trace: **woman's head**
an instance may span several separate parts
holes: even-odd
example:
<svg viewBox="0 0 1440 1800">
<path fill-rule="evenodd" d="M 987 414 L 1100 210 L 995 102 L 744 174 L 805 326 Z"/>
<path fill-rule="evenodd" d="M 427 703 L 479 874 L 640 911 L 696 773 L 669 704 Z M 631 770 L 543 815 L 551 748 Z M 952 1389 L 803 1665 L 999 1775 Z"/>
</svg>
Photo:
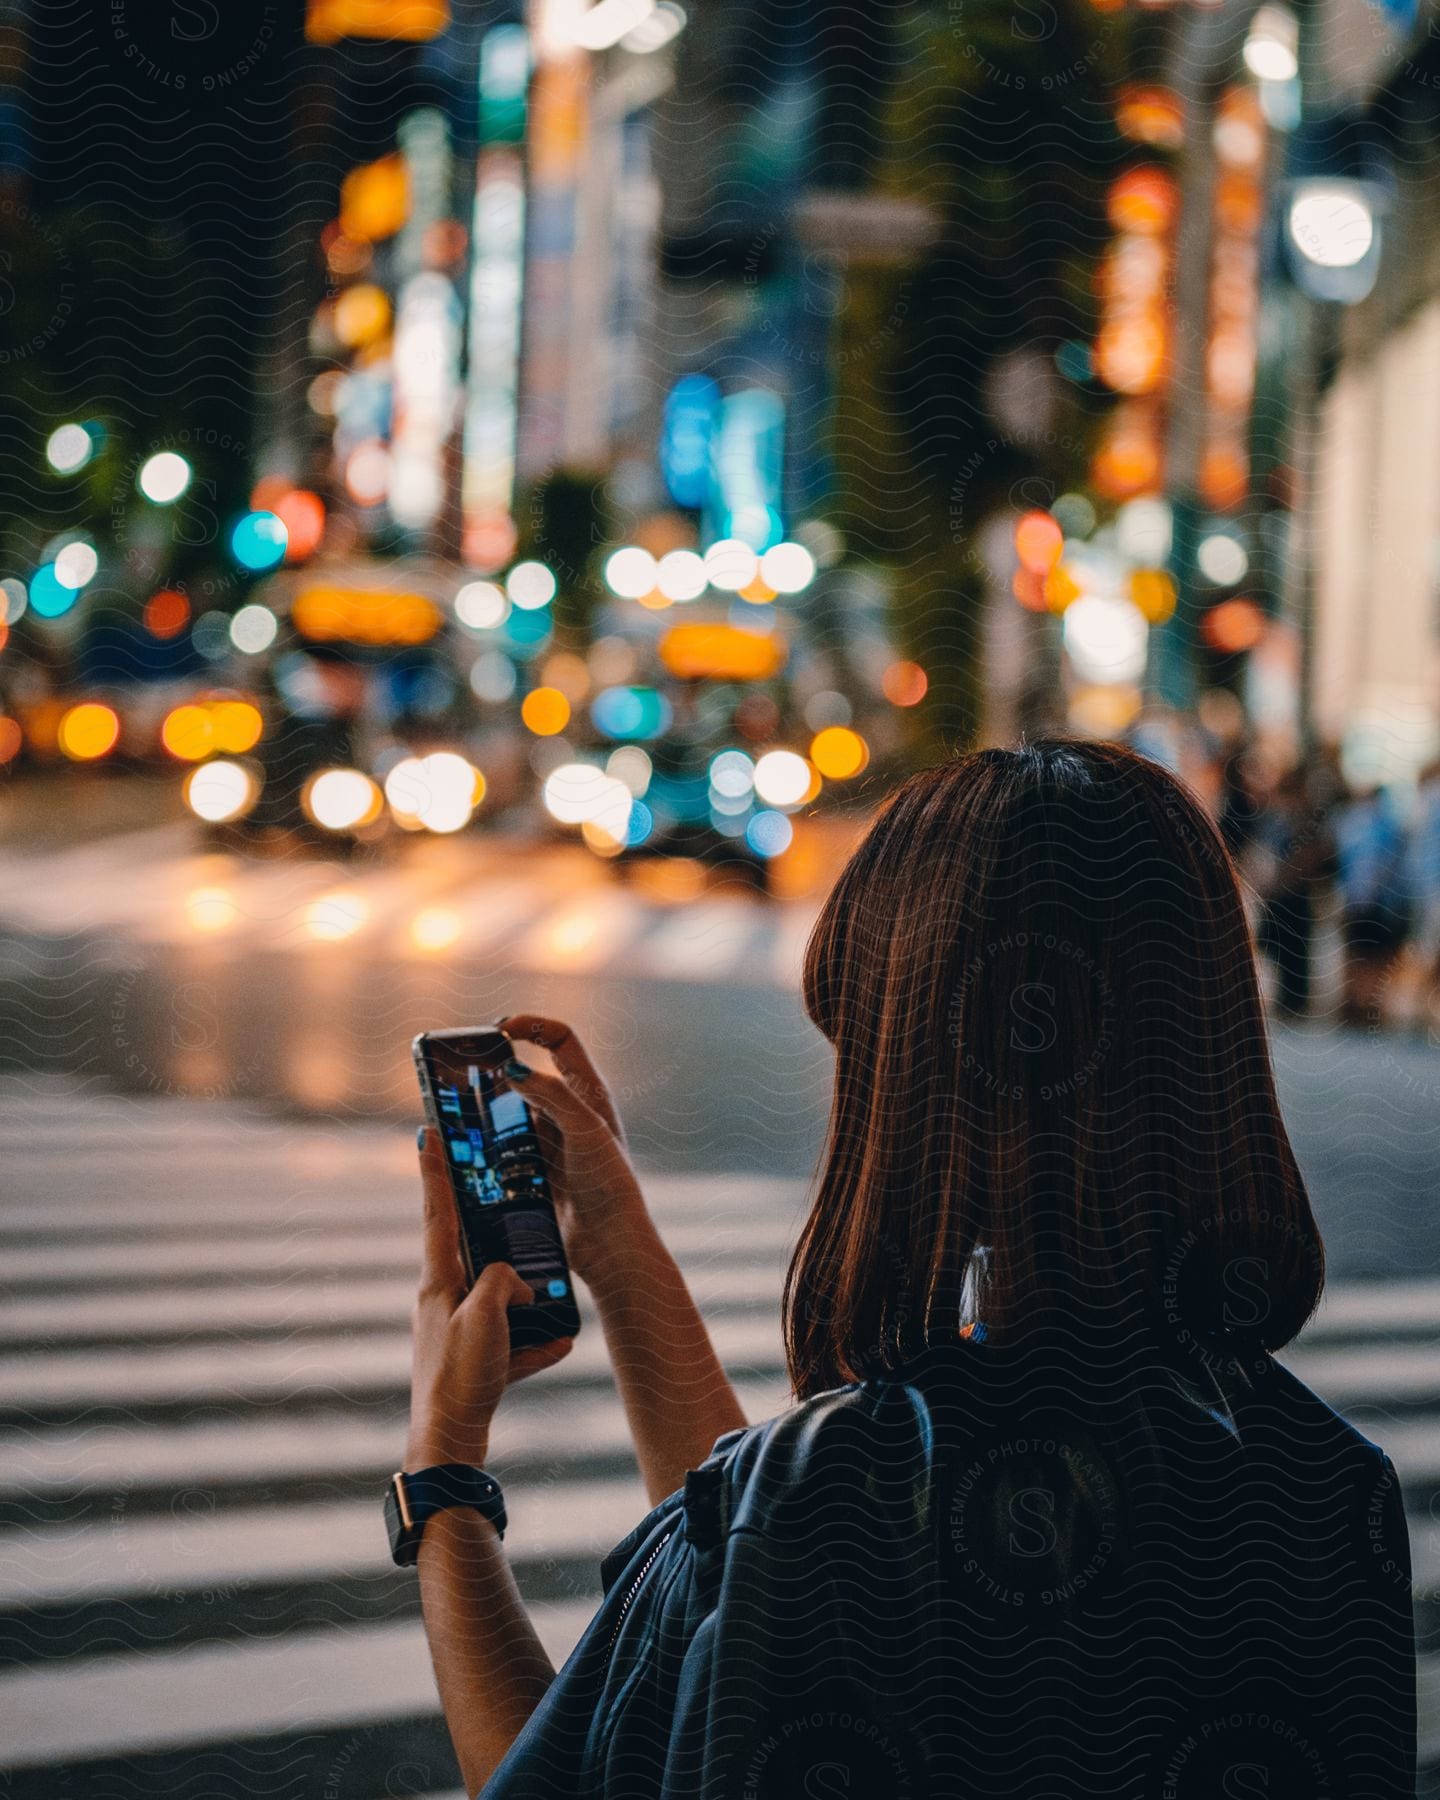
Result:
<svg viewBox="0 0 1440 1800">
<path fill-rule="evenodd" d="M 996 1341 L 1111 1336 L 1166 1319 L 1183 1332 L 1233 1325 L 1269 1348 L 1288 1341 L 1314 1308 L 1324 1276 L 1320 1240 L 1277 1106 L 1248 929 L 1232 865 L 1210 821 L 1184 787 L 1158 766 L 1114 744 L 1057 741 L 976 753 L 911 778 L 895 794 L 844 871 L 818 920 L 805 957 L 804 1002 L 836 1052 L 835 1096 L 824 1172 L 786 1283 L 786 1332 L 792 1379 L 801 1395 L 904 1361 L 925 1343 L 952 1337 L 972 1308 Z"/>
</svg>

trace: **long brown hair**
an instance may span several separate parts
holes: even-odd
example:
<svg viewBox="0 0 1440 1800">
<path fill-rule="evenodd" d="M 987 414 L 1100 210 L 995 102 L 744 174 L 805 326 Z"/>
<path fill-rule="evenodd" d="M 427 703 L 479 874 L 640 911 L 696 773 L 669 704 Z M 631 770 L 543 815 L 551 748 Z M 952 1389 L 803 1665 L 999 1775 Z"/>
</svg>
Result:
<svg viewBox="0 0 1440 1800">
<path fill-rule="evenodd" d="M 809 938 L 804 971 L 805 1007 L 836 1051 L 834 1100 L 817 1193 L 787 1273 L 784 1304 L 787 1359 L 797 1397 L 898 1366 L 978 1315 L 989 1342 L 1027 1344 L 1052 1335 L 1095 1342 L 1145 1323 L 1202 1333 L 1242 1328 L 1265 1350 L 1287 1343 L 1314 1309 L 1323 1285 L 1322 1243 L 1278 1107 L 1251 942 L 1233 865 L 1209 819 L 1185 787 L 1157 765 L 1115 744 L 1043 740 L 1012 750 L 986 749 L 914 776 L 898 789 L 842 873 Z"/>
</svg>

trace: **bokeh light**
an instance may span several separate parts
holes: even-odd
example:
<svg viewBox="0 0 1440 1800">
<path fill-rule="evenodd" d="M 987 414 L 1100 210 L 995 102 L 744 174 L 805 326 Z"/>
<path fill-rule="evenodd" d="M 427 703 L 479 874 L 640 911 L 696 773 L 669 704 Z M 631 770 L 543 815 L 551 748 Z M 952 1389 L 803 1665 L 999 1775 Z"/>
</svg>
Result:
<svg viewBox="0 0 1440 1800">
<path fill-rule="evenodd" d="M 198 761 L 209 755 L 214 747 L 214 734 L 209 710 L 197 704 L 185 703 L 173 709 L 164 719 L 161 730 L 161 740 L 165 749 L 179 760 Z"/>
<path fill-rule="evenodd" d="M 652 761 L 647 752 L 639 745 L 622 745 L 610 754 L 605 765 L 606 773 L 622 782 L 637 799 L 647 792 L 653 773 Z"/>
<path fill-rule="evenodd" d="M 1077 675 L 1087 681 L 1116 683 L 1136 681 L 1145 669 L 1148 629 L 1144 616 L 1129 600 L 1103 595 L 1086 595 L 1072 604 L 1063 615 L 1064 645 Z"/>
<path fill-rule="evenodd" d="M 560 823 L 576 825 L 596 824 L 617 843 L 623 843 L 628 828 L 634 795 L 623 781 L 592 764 L 572 762 L 553 770 L 545 780 L 542 796 L 546 810 Z"/>
<path fill-rule="evenodd" d="M 493 629 L 503 624 L 509 610 L 509 602 L 504 591 L 495 582 L 478 580 L 463 585 L 455 594 L 453 602 L 454 611 L 461 623 L 473 630 Z"/>
<path fill-rule="evenodd" d="M 193 770 L 186 778 L 183 790 L 185 802 L 199 819 L 212 823 L 223 823 L 242 816 L 253 803 L 258 794 L 258 785 L 248 769 L 238 763 L 221 759 L 208 762 Z"/>
<path fill-rule="evenodd" d="M 379 817 L 383 803 L 381 791 L 374 781 L 362 772 L 351 768 L 334 768 L 320 772 L 308 784 L 301 800 L 313 821 L 325 829 L 340 832 L 363 828 Z"/>
<path fill-rule="evenodd" d="M 326 510 L 323 502 L 317 494 L 305 489 L 292 489 L 275 500 L 271 509 L 284 527 L 287 535 L 284 559 L 290 562 L 302 561 L 312 555 L 320 546 L 324 538 L 326 523 Z"/>
<path fill-rule="evenodd" d="M 755 764 L 747 754 L 738 750 L 731 749 L 720 752 L 712 759 L 709 770 L 710 786 L 715 793 L 728 799 L 748 799 L 755 789 Z"/>
<path fill-rule="evenodd" d="M 518 670 L 513 660 L 499 650 L 485 652 L 477 658 L 470 671 L 470 688 L 479 700 L 499 705 L 512 697 L 518 684 Z"/>
<path fill-rule="evenodd" d="M 669 552 L 661 558 L 657 566 L 655 585 L 667 599 L 677 602 L 687 602 L 697 598 L 704 592 L 707 584 L 706 565 L 696 552 L 686 549 L 677 549 Z"/>
<path fill-rule="evenodd" d="M 120 720 L 115 711 L 107 705 L 96 702 L 84 702 L 69 708 L 60 719 L 58 730 L 58 744 L 64 755 L 75 761 L 91 761 L 105 756 L 117 745 L 120 734 Z"/>
<path fill-rule="evenodd" d="M 152 637 L 162 641 L 170 640 L 179 635 L 190 621 L 191 609 L 187 596 L 178 590 L 166 589 L 157 592 L 147 601 L 142 613 L 143 624 Z"/>
<path fill-rule="evenodd" d="M 738 538 L 725 538 L 713 543 L 705 553 L 705 567 L 710 584 L 721 591 L 739 592 L 755 581 L 760 571 L 760 558 L 752 547 Z"/>
<path fill-rule="evenodd" d="M 533 690 L 526 696 L 521 709 L 522 722 L 536 736 L 554 736 L 565 730 L 571 716 L 571 704 L 562 692 L 552 687 L 540 687 Z"/>
<path fill-rule="evenodd" d="M 75 540 L 65 545 L 55 556 L 53 566 L 56 580 L 66 587 L 79 590 L 93 579 L 98 569 L 98 555 L 93 545 L 86 540 Z"/>
<path fill-rule="evenodd" d="M 46 444 L 46 459 L 52 469 L 61 474 L 75 474 L 90 461 L 95 449 L 94 439 L 82 424 L 71 422 L 58 427 L 50 434 Z"/>
<path fill-rule="evenodd" d="M 0 581 L 0 622 L 8 626 L 15 624 L 28 608 L 29 594 L 25 583 L 17 577 L 8 577 Z"/>
<path fill-rule="evenodd" d="M 526 561 L 516 565 L 506 578 L 505 592 L 512 604 L 524 611 L 537 610 L 546 606 L 553 600 L 557 590 L 556 578 L 546 565 L 537 561 Z"/>
<path fill-rule="evenodd" d="M 30 583 L 29 596 L 30 606 L 39 617 L 53 619 L 61 617 L 76 604 L 79 590 L 60 581 L 53 563 L 45 563 L 37 569 Z"/>
<path fill-rule="evenodd" d="M 773 807 L 793 806 L 803 803 L 809 795 L 814 777 L 813 766 L 803 757 L 789 750 L 775 750 L 762 755 L 754 767 L 754 788 L 761 800 Z"/>
<path fill-rule="evenodd" d="M 597 695 L 590 709 L 591 721 L 597 731 L 606 737 L 648 739 L 661 735 L 670 725 L 672 713 L 670 702 L 657 689 L 642 687 L 610 687 Z"/>
<path fill-rule="evenodd" d="M 348 348 L 357 348 L 374 342 L 385 334 L 391 322 L 391 307 L 388 297 L 380 287 L 367 283 L 346 288 L 336 299 L 333 316 L 335 336 Z"/>
<path fill-rule="evenodd" d="M 230 890 L 216 886 L 196 888 L 186 895 L 184 903 L 186 920 L 192 930 L 202 934 L 219 932 L 229 927 L 239 916 L 239 908 L 234 895 Z"/>
<path fill-rule="evenodd" d="M 244 754 L 258 742 L 263 732 L 263 718 L 258 708 L 246 700 L 221 700 L 213 703 L 209 708 L 211 731 L 214 749 L 231 754 Z"/>
<path fill-rule="evenodd" d="M 1236 654 L 1252 649 L 1264 635 L 1266 622 L 1264 614 L 1254 601 L 1244 598 L 1233 598 L 1213 607 L 1203 615 L 1200 623 L 1201 635 L 1211 647 L 1223 653 Z"/>
<path fill-rule="evenodd" d="M 1244 579 L 1249 565 L 1245 549 L 1236 537 L 1227 532 L 1214 532 L 1202 539 L 1196 552 L 1197 562 L 1206 579 L 1217 586 L 1230 586 Z"/>
<path fill-rule="evenodd" d="M 759 573 L 764 583 L 778 594 L 797 594 L 810 584 L 816 572 L 816 562 L 810 551 L 801 544 L 784 540 L 766 550 L 760 560 Z"/>
<path fill-rule="evenodd" d="M 304 916 L 305 929 L 312 938 L 324 942 L 340 942 L 355 936 L 363 929 L 369 918 L 369 906 L 358 893 L 333 892 L 321 896 L 311 902 Z"/>
<path fill-rule="evenodd" d="M 264 511 L 249 512 L 236 522 L 230 534 L 230 548 L 235 560 L 248 570 L 260 572 L 273 568 L 285 558 L 288 536 L 285 525 L 275 513 Z"/>
<path fill-rule="evenodd" d="M 150 456 L 141 466 L 137 480 L 139 490 L 145 498 L 158 505 L 168 505 L 179 499 L 189 486 L 192 476 L 190 464 L 182 455 L 172 451 L 163 451 Z"/>
<path fill-rule="evenodd" d="M 1016 523 L 1014 536 L 1016 552 L 1022 567 L 1032 573 L 1043 575 L 1056 565 L 1063 551 L 1064 541 L 1063 532 L 1058 522 L 1049 512 L 1037 509 L 1024 514 Z"/>
<path fill-rule="evenodd" d="M 278 632 L 278 618 L 271 609 L 259 603 L 249 603 L 238 610 L 230 622 L 229 637 L 235 648 L 245 654 L 260 655 L 273 644 Z"/>
<path fill-rule="evenodd" d="M 649 551 L 637 546 L 626 546 L 612 553 L 606 562 L 604 573 L 606 584 L 618 597 L 639 599 L 655 588 L 658 566 L 654 557 Z"/>
<path fill-rule="evenodd" d="M 928 678 L 923 668 L 913 661 L 903 660 L 889 664 L 881 677 L 881 689 L 886 699 L 896 706 L 909 707 L 920 703 L 928 690 Z"/>
<path fill-rule="evenodd" d="M 753 852 L 767 859 L 778 856 L 788 849 L 793 841 L 794 829 L 790 820 L 782 813 L 770 810 L 764 810 L 756 813 L 746 826 L 745 841 Z"/>
<path fill-rule="evenodd" d="M 384 797 L 398 823 L 411 829 L 422 828 L 443 835 L 458 831 L 468 824 L 485 791 L 484 777 L 464 758 L 454 752 L 435 752 L 419 758 L 405 758 L 391 769 L 385 780 Z"/>
<path fill-rule="evenodd" d="M 347 491 L 356 502 L 363 506 L 379 505 L 389 491 L 391 467 L 389 450 L 378 440 L 369 440 L 357 446 L 346 461 L 344 478 Z"/>
<path fill-rule="evenodd" d="M 846 727 L 835 726 L 822 729 L 811 742 L 809 759 L 822 776 L 834 780 L 848 779 L 862 772 L 869 762 L 869 748 L 858 733 Z"/>
</svg>

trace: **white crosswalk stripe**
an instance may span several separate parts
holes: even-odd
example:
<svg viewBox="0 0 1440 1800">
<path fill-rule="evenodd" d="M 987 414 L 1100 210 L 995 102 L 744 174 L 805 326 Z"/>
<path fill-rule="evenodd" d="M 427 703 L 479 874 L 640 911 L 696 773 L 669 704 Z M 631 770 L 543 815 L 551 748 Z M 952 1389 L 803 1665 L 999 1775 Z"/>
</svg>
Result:
<svg viewBox="0 0 1440 1800">
<path fill-rule="evenodd" d="M 63 1767 L 65 1791 L 194 1792 L 248 1770 L 257 1792 L 460 1800 L 410 1576 L 388 1562 L 377 1497 L 401 1453 L 418 1214 L 411 1144 L 395 1129 L 266 1123 L 215 1106 L 96 1098 L 78 1111 L 73 1086 L 33 1082 L 0 1105 L 0 1282 L 0 1635 L 8 1653 L 0 1676 L 1 1762 L 12 1800 L 48 1800 Z M 512 1560 L 551 1657 L 563 1659 L 595 1606 L 600 1558 L 647 1509 L 593 1316 L 567 1362 L 509 1396 L 496 1421 L 492 1462 L 506 1484 Z M 1417 1600 L 1425 1607 L 1440 1593 L 1440 1529 L 1427 1516 L 1440 1487 L 1440 1281 L 1417 1280 L 1340 1287 L 1288 1362 L 1386 1442 L 1412 1501 Z M 669 1175 L 646 1184 L 666 1236 L 690 1275 L 751 1419 L 780 1411 L 787 1399 L 778 1328 L 779 1285 L 806 1194 L 803 1182 Z M 1421 1672 L 1425 1759 L 1440 1763 L 1440 1671 L 1427 1659 Z M 746 922 L 724 910 L 700 921 L 688 954 L 694 962 Z M 207 1227 L 184 1188 L 224 1193 L 223 1218 Z M 683 961 L 678 928 L 665 955 Z"/>
</svg>

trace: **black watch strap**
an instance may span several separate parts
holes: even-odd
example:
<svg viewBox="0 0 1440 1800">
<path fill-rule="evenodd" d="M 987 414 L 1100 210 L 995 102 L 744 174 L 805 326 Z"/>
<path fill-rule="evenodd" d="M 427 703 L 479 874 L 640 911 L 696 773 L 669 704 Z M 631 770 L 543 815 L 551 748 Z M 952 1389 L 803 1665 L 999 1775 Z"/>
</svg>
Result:
<svg viewBox="0 0 1440 1800">
<path fill-rule="evenodd" d="M 385 1513 L 393 1559 L 399 1566 L 413 1566 L 418 1559 L 419 1549 L 426 1523 L 434 1514 L 454 1506 L 471 1506 L 494 1525 L 502 1539 L 508 1522 L 499 1483 L 483 1470 L 467 1464 L 441 1464 L 411 1473 L 399 1472 L 392 1476 L 385 1498 Z"/>
</svg>

